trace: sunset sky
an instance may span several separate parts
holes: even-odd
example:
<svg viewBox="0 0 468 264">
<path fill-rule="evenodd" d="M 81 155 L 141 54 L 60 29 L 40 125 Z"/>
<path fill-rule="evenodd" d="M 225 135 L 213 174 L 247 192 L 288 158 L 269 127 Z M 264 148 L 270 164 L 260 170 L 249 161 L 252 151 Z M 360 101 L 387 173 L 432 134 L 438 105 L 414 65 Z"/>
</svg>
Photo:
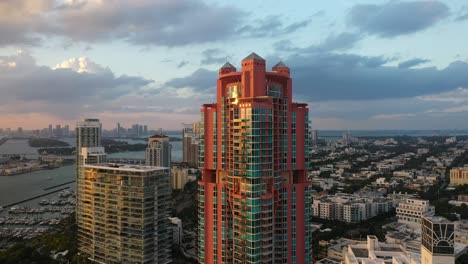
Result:
<svg viewBox="0 0 468 264">
<path fill-rule="evenodd" d="M 241 60 L 253 51 L 266 59 L 268 69 L 281 60 L 291 68 L 295 101 L 308 102 L 313 129 L 468 129 L 468 2 L 464 0 L 436 1 L 360 1 L 342 0 L 326 1 L 176 0 L 1 0 L 0 5 L 0 128 L 43 128 L 51 124 L 73 124 L 79 119 L 90 117 L 102 119 L 105 128 L 114 128 L 117 121 L 127 127 L 134 123 L 148 124 L 150 128 L 179 129 L 181 124 L 197 121 L 201 104 L 214 101 L 217 70 L 227 61 L 239 68 Z"/>
</svg>

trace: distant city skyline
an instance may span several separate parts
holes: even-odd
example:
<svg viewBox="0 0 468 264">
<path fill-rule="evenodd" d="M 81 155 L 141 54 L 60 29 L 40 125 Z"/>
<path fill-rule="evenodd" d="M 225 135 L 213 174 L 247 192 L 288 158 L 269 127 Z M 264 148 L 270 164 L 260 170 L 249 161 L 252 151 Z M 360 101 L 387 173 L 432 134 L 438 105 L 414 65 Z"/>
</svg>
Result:
<svg viewBox="0 0 468 264">
<path fill-rule="evenodd" d="M 270 3 L 266 1 L 252 3 L 246 0 L 232 1 L 223 0 L 167 1 L 143 0 L 138 1 L 56 0 L 7 0 L 0 3 L 0 121 L 0 127 L 31 129 L 47 124 L 73 124 L 84 118 L 100 118 L 107 130 L 117 122 L 128 127 L 136 121 L 165 129 L 180 129 L 180 124 L 198 121 L 202 103 L 216 100 L 213 91 L 218 70 L 227 60 L 239 68 L 238 62 L 252 50 L 271 62 L 282 61 L 291 68 L 296 90 L 294 101 L 308 102 L 313 129 L 323 130 L 386 129 L 468 129 L 468 123 L 462 121 L 468 113 L 468 37 L 464 33 L 468 24 L 468 4 L 463 0 L 443 1 L 411 1 L 367 0 L 315 2 L 305 1 Z"/>
</svg>

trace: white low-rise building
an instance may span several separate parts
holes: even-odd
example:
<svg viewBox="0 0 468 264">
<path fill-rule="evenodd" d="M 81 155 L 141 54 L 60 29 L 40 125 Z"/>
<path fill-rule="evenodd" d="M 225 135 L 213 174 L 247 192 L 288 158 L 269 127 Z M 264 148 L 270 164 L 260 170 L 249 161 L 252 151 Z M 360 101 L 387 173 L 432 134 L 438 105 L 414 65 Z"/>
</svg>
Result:
<svg viewBox="0 0 468 264">
<path fill-rule="evenodd" d="M 421 264 L 420 258 L 420 254 L 411 253 L 406 251 L 405 248 L 400 245 L 383 243 L 378 241 L 377 237 L 370 235 L 367 238 L 367 243 L 353 245 L 349 245 L 345 254 L 344 264 L 391 264 Z"/>
<path fill-rule="evenodd" d="M 411 198 L 404 202 L 400 202 L 396 210 L 397 217 L 399 223 L 405 224 L 412 229 L 419 229 L 421 226 L 421 216 L 434 216 L 435 212 L 435 207 L 430 205 L 428 200 L 424 200 Z"/>
<path fill-rule="evenodd" d="M 341 193 L 331 196 L 327 195 L 314 199 L 312 207 L 314 217 L 331 220 L 336 220 L 351 223 L 357 223 L 376 216 L 383 213 L 388 212 L 393 208 L 393 202 L 392 200 L 380 197 L 371 197 L 359 196 Z"/>
</svg>

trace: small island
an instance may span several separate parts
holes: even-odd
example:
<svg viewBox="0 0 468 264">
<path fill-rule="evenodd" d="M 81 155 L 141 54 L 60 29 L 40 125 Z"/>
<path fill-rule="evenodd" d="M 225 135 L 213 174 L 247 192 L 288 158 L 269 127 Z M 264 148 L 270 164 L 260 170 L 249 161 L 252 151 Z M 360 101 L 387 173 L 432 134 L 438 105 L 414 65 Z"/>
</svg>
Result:
<svg viewBox="0 0 468 264">
<path fill-rule="evenodd" d="M 71 146 L 67 143 L 56 139 L 46 138 L 30 138 L 28 143 L 31 147 L 40 148 L 59 147 L 66 147 Z"/>
<path fill-rule="evenodd" d="M 102 146 L 105 148 L 107 154 L 108 153 L 126 152 L 129 151 L 143 151 L 145 150 L 147 145 L 145 144 L 128 144 L 128 142 L 122 141 L 112 140 L 114 139 L 103 138 L 101 141 Z"/>
</svg>

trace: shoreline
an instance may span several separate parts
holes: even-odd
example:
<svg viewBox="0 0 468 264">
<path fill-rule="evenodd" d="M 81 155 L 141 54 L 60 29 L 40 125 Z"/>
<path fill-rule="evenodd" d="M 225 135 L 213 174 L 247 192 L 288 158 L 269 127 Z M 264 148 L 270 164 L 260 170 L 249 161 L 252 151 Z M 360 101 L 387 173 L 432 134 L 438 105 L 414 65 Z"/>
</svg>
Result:
<svg viewBox="0 0 468 264">
<path fill-rule="evenodd" d="M 70 164 L 64 164 L 57 167 L 49 168 L 47 168 L 41 167 L 28 169 L 17 173 L 7 174 L 0 173 L 0 177 L 7 177 L 14 176 L 31 173 L 33 172 L 45 170 L 52 170 L 57 169 L 63 167 L 61 166 L 72 165 Z"/>
</svg>

